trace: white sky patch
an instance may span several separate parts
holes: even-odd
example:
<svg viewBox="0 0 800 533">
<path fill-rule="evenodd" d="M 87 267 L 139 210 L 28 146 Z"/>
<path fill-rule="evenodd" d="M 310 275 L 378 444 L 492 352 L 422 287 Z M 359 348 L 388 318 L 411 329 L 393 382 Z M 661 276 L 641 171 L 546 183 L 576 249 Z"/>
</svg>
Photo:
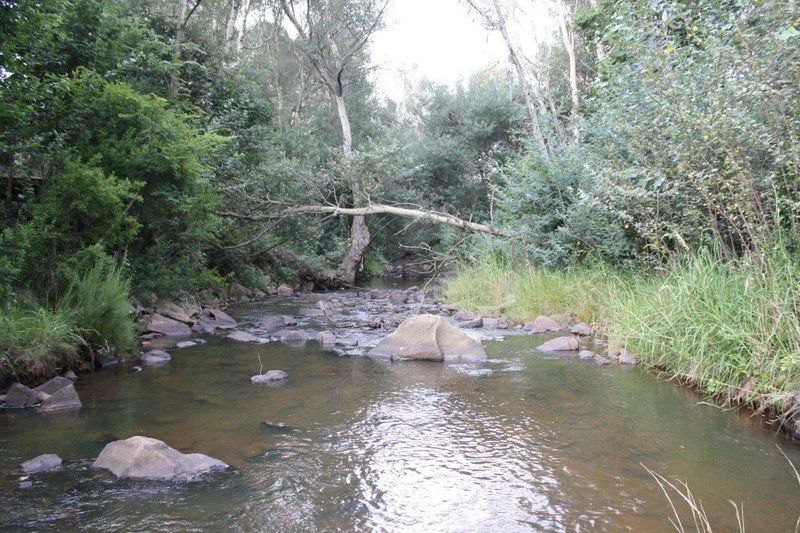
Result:
<svg viewBox="0 0 800 533">
<path fill-rule="evenodd" d="M 374 35 L 371 47 L 372 62 L 378 67 L 375 75 L 379 91 L 389 98 L 399 101 L 404 99 L 410 81 L 413 86 L 421 77 L 452 86 L 476 72 L 493 65 L 507 66 L 507 49 L 498 31 L 486 30 L 480 23 L 476 15 L 470 12 L 464 2 L 457 0 L 391 0 L 387 8 L 385 28 Z M 519 9 L 508 14 L 510 29 L 514 38 L 528 56 L 535 54 L 539 42 L 549 42 L 553 27 L 546 2 L 530 2 L 526 13 Z"/>
</svg>

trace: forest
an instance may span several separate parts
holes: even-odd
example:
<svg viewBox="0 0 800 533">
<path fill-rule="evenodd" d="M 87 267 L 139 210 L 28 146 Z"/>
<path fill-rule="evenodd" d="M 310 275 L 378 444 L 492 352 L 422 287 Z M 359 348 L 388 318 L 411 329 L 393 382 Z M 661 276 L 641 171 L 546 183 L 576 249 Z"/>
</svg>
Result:
<svg viewBox="0 0 800 533">
<path fill-rule="evenodd" d="M 785 414 L 799 410 L 800 366 L 798 219 L 800 212 L 800 4 L 763 0 L 559 0 L 551 4 L 555 38 L 526 55 L 510 30 L 520 1 L 466 0 L 460 4 L 486 32 L 499 34 L 508 50 L 508 62 L 490 66 L 453 86 L 422 79 L 409 86 L 406 101 L 391 101 L 376 89 L 370 41 L 385 26 L 386 3 L 376 0 L 0 0 L 0 376 L 41 378 L 90 358 L 98 349 L 131 352 L 139 332 L 131 310 L 162 297 L 190 296 L 204 302 L 224 298 L 232 284 L 268 294 L 281 284 L 325 290 L 351 286 L 397 266 L 445 280 L 445 296 L 467 308 L 520 320 L 569 310 L 636 354 L 642 364 L 684 381 L 726 403 L 742 403 Z"/>
</svg>

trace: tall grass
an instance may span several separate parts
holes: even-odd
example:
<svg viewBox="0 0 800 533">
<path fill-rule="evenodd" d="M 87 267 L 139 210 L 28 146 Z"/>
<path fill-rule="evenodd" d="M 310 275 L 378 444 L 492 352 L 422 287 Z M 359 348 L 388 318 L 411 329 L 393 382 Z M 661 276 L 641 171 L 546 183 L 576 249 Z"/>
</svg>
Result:
<svg viewBox="0 0 800 533">
<path fill-rule="evenodd" d="M 107 347 L 119 352 L 130 350 L 134 345 L 136 326 L 131 314 L 130 293 L 130 283 L 118 265 L 98 261 L 79 278 L 72 283 L 59 301 L 59 308 L 70 310 L 87 344 L 96 347 Z"/>
<path fill-rule="evenodd" d="M 72 315 L 68 311 L 43 309 L 32 310 L 14 308 L 0 313 L 0 384 L 13 377 L 18 380 L 45 377 L 64 366 L 78 366 L 81 360 L 81 349 L 85 343 L 76 326 Z"/>
<path fill-rule="evenodd" d="M 110 348 L 121 354 L 135 346 L 136 325 L 130 312 L 129 285 L 118 266 L 98 262 L 70 285 L 53 309 L 33 305 L 29 307 L 18 306 L 0 312 L 0 384 L 9 380 L 28 381 L 51 376 L 66 367 L 77 369 L 88 364 L 95 349 Z"/>
<path fill-rule="evenodd" d="M 758 408 L 772 408 L 787 414 L 800 408 L 800 263 L 779 246 L 767 258 L 763 255 L 732 259 L 708 251 L 689 256 L 662 271 L 619 274 L 603 267 L 573 268 L 564 271 L 550 270 L 521 265 L 511 267 L 489 262 L 463 269 L 446 286 L 445 295 L 451 301 L 483 314 L 500 313 L 520 321 L 533 319 L 537 315 L 571 312 L 592 323 L 608 338 L 610 344 L 628 348 L 644 364 L 695 386 L 700 391 L 714 395 L 725 404 L 748 403 Z"/>
</svg>

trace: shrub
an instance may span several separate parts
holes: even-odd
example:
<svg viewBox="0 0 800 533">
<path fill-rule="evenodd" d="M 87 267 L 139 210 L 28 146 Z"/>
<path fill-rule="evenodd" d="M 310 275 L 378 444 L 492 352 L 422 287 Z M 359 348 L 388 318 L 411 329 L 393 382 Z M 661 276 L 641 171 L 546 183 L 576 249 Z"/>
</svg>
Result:
<svg viewBox="0 0 800 533">
<path fill-rule="evenodd" d="M 131 314 L 130 294 L 130 285 L 121 268 L 108 257 L 106 261 L 98 260 L 79 277 L 74 280 L 59 302 L 59 308 L 70 314 L 82 334 L 85 344 L 92 347 L 109 347 L 121 353 L 133 348 L 137 326 Z"/>
<path fill-rule="evenodd" d="M 15 307 L 5 311 L 0 311 L 0 382 L 7 382 L 13 375 L 18 379 L 24 379 L 48 377 L 66 365 L 76 367 L 81 364 L 81 350 L 83 339 L 76 325 L 73 314 L 67 309 L 51 310 L 41 308 L 33 310 Z"/>
</svg>

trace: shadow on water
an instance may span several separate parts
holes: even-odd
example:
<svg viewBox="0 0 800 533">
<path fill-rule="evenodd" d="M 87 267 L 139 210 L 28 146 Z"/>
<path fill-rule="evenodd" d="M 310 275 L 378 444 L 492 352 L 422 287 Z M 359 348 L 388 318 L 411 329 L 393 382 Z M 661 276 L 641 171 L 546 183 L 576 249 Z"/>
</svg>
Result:
<svg viewBox="0 0 800 533">
<path fill-rule="evenodd" d="M 729 499 L 744 504 L 746 520 L 753 530 L 778 531 L 793 529 L 800 490 L 776 444 L 799 464 L 800 452 L 755 421 L 705 405 L 679 387 L 659 381 L 638 370 L 544 357 L 533 349 L 540 338 L 519 336 L 486 343 L 490 361 L 482 365 L 389 364 L 323 352 L 314 342 L 297 348 L 273 343 L 259 346 L 209 338 L 208 344 L 175 352 L 171 363 L 136 374 L 122 369 L 80 378 L 77 387 L 85 406 L 77 415 L 46 417 L 21 412 L 0 414 L 0 481 L 0 528 L 154 530 L 270 529 L 275 530 L 632 530 L 669 531 L 667 502 L 640 462 L 670 478 L 686 480 L 720 531 L 736 526 Z M 234 465 L 233 471 L 187 485 L 117 482 L 91 471 L 90 463 L 108 441 L 139 434 L 158 438 L 181 450 L 204 452 Z M 33 488 L 20 491 L 15 470 L 21 461 L 43 452 L 59 453 L 66 462 L 61 472 L 34 478 Z M 248 378 L 259 370 L 258 355 L 266 368 L 287 370 L 290 380 L 278 387 L 252 385 Z"/>
</svg>

